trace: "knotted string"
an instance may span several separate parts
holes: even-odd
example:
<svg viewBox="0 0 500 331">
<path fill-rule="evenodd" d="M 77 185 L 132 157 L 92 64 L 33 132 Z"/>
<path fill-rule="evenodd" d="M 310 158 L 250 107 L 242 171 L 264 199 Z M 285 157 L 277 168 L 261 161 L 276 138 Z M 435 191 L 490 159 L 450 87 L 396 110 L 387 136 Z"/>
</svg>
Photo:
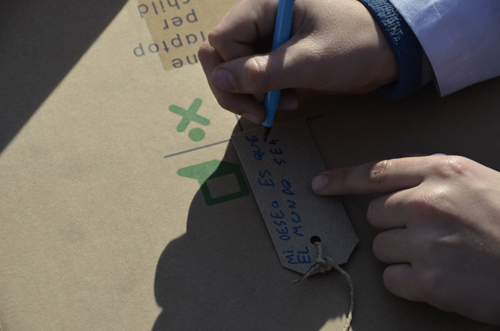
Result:
<svg viewBox="0 0 500 331">
<path fill-rule="evenodd" d="M 354 304 L 354 288 L 352 280 L 349 274 L 335 263 L 330 257 L 323 257 L 323 250 L 322 246 L 320 242 L 315 242 L 314 244 L 318 250 L 318 256 L 314 263 L 304 276 L 294 281 L 293 284 L 296 284 L 303 280 L 304 280 L 317 271 L 324 273 L 333 269 L 334 269 L 340 273 L 345 277 L 348 282 L 350 286 L 350 307 L 345 326 L 343 330 L 345 331 L 349 331 L 351 324 L 353 312 Z"/>
</svg>

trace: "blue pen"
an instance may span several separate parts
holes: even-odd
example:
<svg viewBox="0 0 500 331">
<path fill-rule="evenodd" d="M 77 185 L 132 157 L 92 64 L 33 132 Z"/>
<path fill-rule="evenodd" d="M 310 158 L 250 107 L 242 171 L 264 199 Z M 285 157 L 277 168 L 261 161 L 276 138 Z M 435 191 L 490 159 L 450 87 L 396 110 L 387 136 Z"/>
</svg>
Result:
<svg viewBox="0 0 500 331">
<path fill-rule="evenodd" d="M 295 0 L 279 0 L 274 32 L 272 48 L 273 51 L 288 40 L 290 36 L 292 23 Z M 263 142 L 265 142 L 271 130 L 279 102 L 280 94 L 281 90 L 276 90 L 266 93 L 264 105 L 266 112 L 266 118 L 263 124 L 265 130 Z"/>
</svg>

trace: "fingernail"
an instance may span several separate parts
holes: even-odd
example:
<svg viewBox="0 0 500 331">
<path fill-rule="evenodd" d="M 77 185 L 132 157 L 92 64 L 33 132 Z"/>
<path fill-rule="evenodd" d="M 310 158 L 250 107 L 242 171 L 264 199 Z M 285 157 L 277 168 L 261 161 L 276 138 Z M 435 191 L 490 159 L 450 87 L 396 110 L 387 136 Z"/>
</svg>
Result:
<svg viewBox="0 0 500 331">
<path fill-rule="evenodd" d="M 318 176 L 317 176 L 313 179 L 311 185 L 314 192 L 323 191 L 321 190 L 325 189 L 328 183 L 328 177 L 324 175 L 320 175 Z"/>
<path fill-rule="evenodd" d="M 218 90 L 223 91 L 230 91 L 235 89 L 236 87 L 234 83 L 233 77 L 230 71 L 224 68 L 220 68 L 216 69 L 213 75 L 213 80 L 215 85 Z"/>
<path fill-rule="evenodd" d="M 250 113 L 242 113 L 241 116 L 252 122 L 256 124 L 261 124 L 259 120 L 259 118 L 256 114 Z"/>
<path fill-rule="evenodd" d="M 293 110 L 297 109 L 299 105 L 298 100 L 294 99 L 290 100 L 288 100 L 284 102 L 285 103 L 279 105 L 279 109 L 282 110 L 286 111 L 289 110 Z"/>
</svg>

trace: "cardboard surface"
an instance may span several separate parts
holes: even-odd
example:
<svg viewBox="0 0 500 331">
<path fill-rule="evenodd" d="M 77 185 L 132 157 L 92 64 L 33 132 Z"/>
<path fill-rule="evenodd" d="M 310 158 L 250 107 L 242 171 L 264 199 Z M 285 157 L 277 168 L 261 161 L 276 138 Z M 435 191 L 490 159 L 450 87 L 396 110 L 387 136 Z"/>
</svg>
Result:
<svg viewBox="0 0 500 331">
<path fill-rule="evenodd" d="M 258 128 L 233 135 L 231 140 L 235 146 L 271 238 L 282 265 L 287 268 L 305 274 L 311 268 L 318 253 L 314 244 L 315 240 L 321 242 L 325 256 L 332 258 L 337 264 L 346 263 L 358 241 L 348 217 L 338 197 L 318 197 L 311 189 L 311 181 L 314 176 L 327 170 L 320 156 L 304 119 L 275 124 L 267 142 L 262 142 L 263 128 Z"/>
<path fill-rule="evenodd" d="M 40 2 L 2 1 L 0 13 L 0 147 L 0 322 L 3 331 L 66 330 L 341 330 L 349 304 L 348 289 L 342 276 L 335 273 L 315 276 L 297 286 L 290 285 L 298 274 L 281 267 L 252 193 L 243 196 L 238 171 L 243 172 L 230 138 L 232 134 L 254 127 L 220 108 L 210 92 L 199 63 L 166 71 L 158 54 L 134 55 L 135 46 L 154 43 L 149 26 L 138 14 L 137 1 L 46 1 Z M 279 115 L 277 121 L 305 117 L 327 169 L 398 156 L 404 151 L 435 152 L 465 155 L 499 171 L 500 82 L 497 78 L 441 99 L 431 85 L 401 103 L 387 100 L 374 93 L 361 96 L 319 96 L 305 101 L 302 110 Z M 365 214 L 371 196 L 351 196 L 340 198 L 360 240 L 346 267 L 355 282 L 356 296 L 353 330 L 486 330 L 495 329 L 423 304 L 408 302 L 390 295 L 381 284 L 384 265 L 376 260 L 370 250 L 376 231 L 367 224 Z M 177 128 L 183 117 L 169 109 L 173 105 L 207 119 L 211 122 L 190 120 L 184 131 Z M 210 20 L 217 21 L 232 3 L 226 1 L 211 1 Z M 207 16 L 190 0 L 200 22 Z M 210 179 L 200 185 L 200 177 Z"/>
<path fill-rule="evenodd" d="M 198 63 L 197 52 L 200 45 L 206 38 L 212 27 L 216 25 L 220 18 L 221 14 L 227 12 L 232 2 L 224 1 L 176 0 L 138 0 L 136 14 L 146 23 L 151 34 L 152 42 L 146 39 L 138 43 L 134 50 L 134 55 L 138 57 L 153 56 L 157 55 L 166 71 Z"/>
</svg>

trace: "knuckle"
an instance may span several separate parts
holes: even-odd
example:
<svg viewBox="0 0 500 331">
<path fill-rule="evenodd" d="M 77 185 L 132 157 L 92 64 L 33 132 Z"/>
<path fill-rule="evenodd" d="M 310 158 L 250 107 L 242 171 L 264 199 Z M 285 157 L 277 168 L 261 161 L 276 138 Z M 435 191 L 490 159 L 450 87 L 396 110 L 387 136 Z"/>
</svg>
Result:
<svg viewBox="0 0 500 331">
<path fill-rule="evenodd" d="M 263 92 L 267 92 L 270 90 L 271 82 L 271 76 L 269 68 L 267 57 L 263 56 L 254 56 L 247 64 L 246 72 L 251 83 L 258 88 L 258 91 Z"/>
<path fill-rule="evenodd" d="M 345 194 L 349 194 L 352 190 L 351 176 L 352 170 L 349 168 L 341 168 L 337 169 L 333 172 L 329 173 L 329 176 L 332 183 L 331 187 L 336 189 L 334 190 L 342 192 Z"/>
<path fill-rule="evenodd" d="M 424 199 L 422 199 L 426 206 L 429 206 L 436 210 L 445 210 L 450 203 L 450 190 L 448 186 L 444 185 L 438 185 L 433 187 L 431 191 L 426 194 Z"/>
<path fill-rule="evenodd" d="M 225 37 L 223 32 L 222 34 L 222 30 L 218 24 L 217 26 L 213 28 L 210 32 L 207 37 L 207 39 L 210 45 L 211 45 L 215 48 L 217 48 L 224 44 Z"/>
<path fill-rule="evenodd" d="M 385 181 L 388 175 L 388 171 L 392 163 L 390 160 L 383 160 L 385 161 L 381 161 L 374 164 L 369 169 L 368 179 L 371 184 L 379 185 Z"/>
<path fill-rule="evenodd" d="M 416 247 L 420 252 L 420 262 L 416 267 L 417 271 L 416 276 L 416 285 L 419 289 L 422 298 L 424 298 L 426 302 L 439 307 L 443 307 L 449 304 L 445 300 L 447 296 L 449 277 L 450 275 L 443 272 L 441 258 L 443 251 L 447 244 L 443 241 L 434 239 L 436 240 L 430 240 Z"/>
<path fill-rule="evenodd" d="M 203 63 L 207 62 L 207 61 L 210 56 L 212 52 L 212 48 L 207 40 L 203 42 L 198 51 L 198 57 L 201 63 Z"/>
<path fill-rule="evenodd" d="M 469 160 L 465 158 L 458 156 L 443 156 L 436 158 L 436 161 L 432 165 L 432 169 L 435 174 L 441 177 L 446 178 L 451 178 L 459 176 L 463 176 L 467 171 L 469 167 Z"/>
<path fill-rule="evenodd" d="M 350 176 L 351 171 L 347 168 L 341 168 L 343 169 L 339 169 L 338 175 L 339 181 L 339 185 L 341 189 L 345 189 L 348 185 L 349 181 L 348 179 Z"/>
<path fill-rule="evenodd" d="M 416 249 L 415 249 L 420 255 L 422 259 L 426 261 L 430 261 L 437 255 L 441 248 L 440 242 L 429 238 L 425 240 L 420 240 L 414 243 Z"/>
<path fill-rule="evenodd" d="M 412 214 L 423 216 L 424 220 L 428 219 L 429 220 L 433 219 L 438 216 L 452 213 L 453 209 L 452 190 L 447 184 L 435 184 L 435 185 L 424 187 L 418 193 L 414 194 L 406 200 L 405 206 Z"/>
<path fill-rule="evenodd" d="M 224 109 L 231 111 L 232 111 L 232 103 L 227 101 L 225 98 L 219 97 L 217 100 L 218 104 Z"/>
</svg>

